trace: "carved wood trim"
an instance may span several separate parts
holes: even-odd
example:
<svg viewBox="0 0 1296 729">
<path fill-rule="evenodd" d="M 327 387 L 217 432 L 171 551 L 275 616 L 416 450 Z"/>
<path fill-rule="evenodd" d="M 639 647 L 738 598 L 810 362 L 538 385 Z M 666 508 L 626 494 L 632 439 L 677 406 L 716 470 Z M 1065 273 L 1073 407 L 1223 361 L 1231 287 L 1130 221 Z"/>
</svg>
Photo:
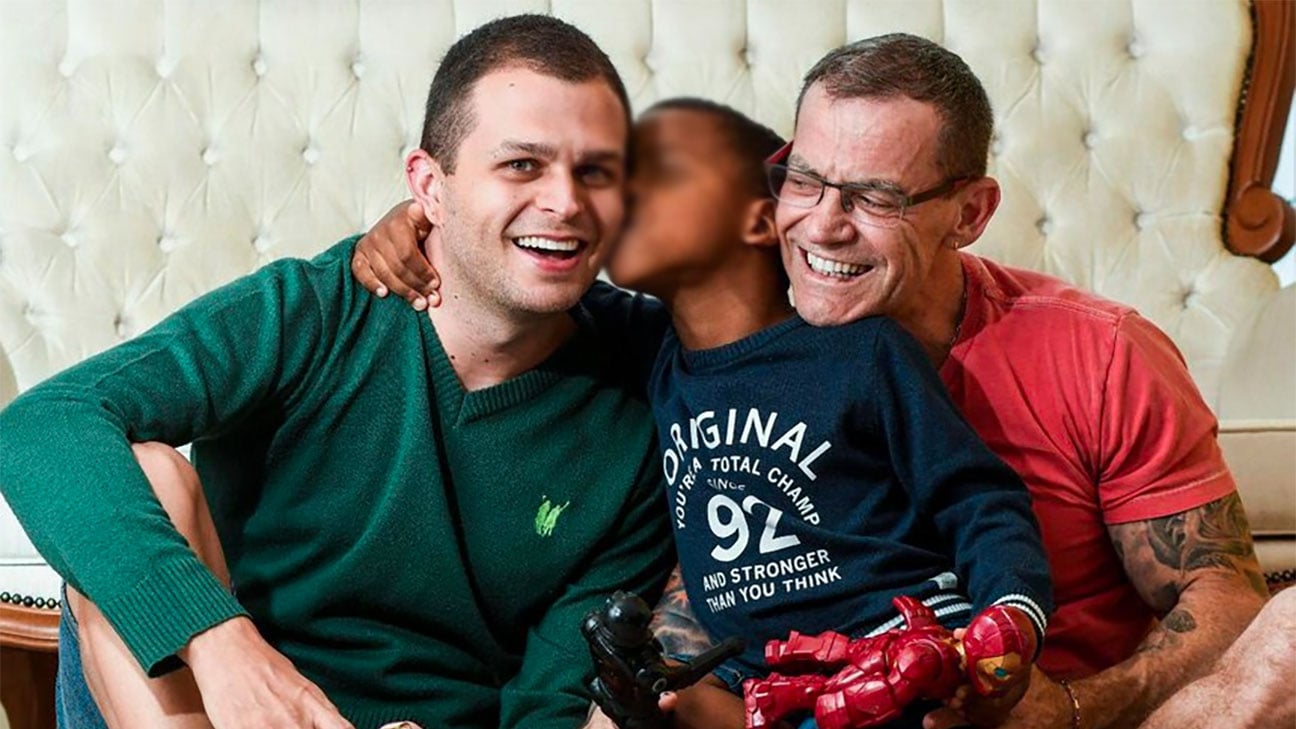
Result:
<svg viewBox="0 0 1296 729">
<path fill-rule="evenodd" d="M 61 613 L 57 610 L 23 607 L 0 602 L 0 648 L 19 648 L 42 652 L 56 652 L 58 641 L 58 627 Z"/>
<path fill-rule="evenodd" d="M 1244 85 L 1233 155 L 1229 189 L 1224 210 L 1225 226 L 1224 237 L 1229 249 L 1240 255 L 1253 256 L 1270 263 L 1279 260 L 1296 242 L 1296 213 L 1290 203 L 1270 189 L 1276 171 L 1284 130 L 1296 83 L 1296 4 L 1288 0 L 1253 0 L 1253 45 L 1247 81 Z"/>
</svg>

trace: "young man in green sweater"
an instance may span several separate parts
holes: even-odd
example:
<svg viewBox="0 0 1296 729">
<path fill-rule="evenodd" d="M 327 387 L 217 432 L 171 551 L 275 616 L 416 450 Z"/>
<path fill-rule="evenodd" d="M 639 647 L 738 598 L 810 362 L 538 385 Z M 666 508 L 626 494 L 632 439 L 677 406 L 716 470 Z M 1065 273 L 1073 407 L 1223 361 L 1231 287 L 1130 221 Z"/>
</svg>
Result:
<svg viewBox="0 0 1296 729">
<path fill-rule="evenodd" d="M 421 148 L 407 159 L 407 179 L 435 226 L 426 250 L 443 275 L 444 306 L 414 317 L 401 302 L 370 297 L 349 273 L 353 239 L 310 261 L 285 260 L 203 297 L 140 337 L 49 379 L 0 413 L 0 487 L 39 549 L 70 584 L 59 698 L 65 726 L 103 726 L 103 717 L 116 726 L 370 727 L 405 718 L 429 727 L 571 727 L 587 712 L 579 685 L 589 663 L 577 631 L 580 617 L 618 587 L 656 593 L 673 560 L 649 412 L 639 388 L 625 382 L 637 356 L 615 331 L 599 328 L 580 303 L 622 222 L 629 114 L 624 88 L 606 56 L 582 32 L 550 17 L 520 16 L 486 24 L 451 47 L 432 83 Z M 169 448 L 142 442 L 193 443 L 194 470 Z"/>
</svg>

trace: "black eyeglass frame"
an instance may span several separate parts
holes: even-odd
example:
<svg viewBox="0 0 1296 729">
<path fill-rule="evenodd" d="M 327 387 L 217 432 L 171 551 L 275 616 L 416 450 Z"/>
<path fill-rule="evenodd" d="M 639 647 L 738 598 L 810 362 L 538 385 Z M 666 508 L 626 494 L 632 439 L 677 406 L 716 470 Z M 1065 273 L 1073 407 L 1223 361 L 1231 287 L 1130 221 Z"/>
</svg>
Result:
<svg viewBox="0 0 1296 729">
<path fill-rule="evenodd" d="M 792 145 L 790 141 L 764 162 L 767 181 L 771 192 L 776 199 L 783 200 L 780 196 L 780 185 L 775 184 L 774 173 L 781 170 L 785 180 L 787 173 L 796 173 L 820 184 L 819 193 L 812 203 L 804 205 L 789 202 L 795 207 L 807 209 L 815 207 L 821 202 L 827 187 L 839 190 L 842 209 L 849 215 L 854 209 L 850 193 L 884 191 L 880 188 L 865 186 L 849 183 L 835 183 L 809 172 L 792 168 L 783 163 L 791 154 Z M 962 177 L 948 178 L 938 185 L 927 190 L 912 194 L 907 194 L 891 190 L 884 190 L 898 197 L 899 207 L 894 219 L 902 221 L 908 208 L 948 195 L 977 178 L 972 176 Z"/>
</svg>

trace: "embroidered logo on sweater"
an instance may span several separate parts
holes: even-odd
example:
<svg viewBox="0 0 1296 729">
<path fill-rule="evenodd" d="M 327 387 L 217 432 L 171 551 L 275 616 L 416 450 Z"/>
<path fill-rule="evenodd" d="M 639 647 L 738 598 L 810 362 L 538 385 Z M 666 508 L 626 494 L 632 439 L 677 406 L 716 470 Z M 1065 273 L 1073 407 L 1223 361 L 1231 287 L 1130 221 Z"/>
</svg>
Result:
<svg viewBox="0 0 1296 729">
<path fill-rule="evenodd" d="M 570 501 L 560 505 L 552 504 L 547 497 L 542 496 L 543 500 L 537 512 L 535 519 L 535 533 L 541 537 L 550 537 L 553 532 L 559 517 L 570 505 Z"/>
</svg>

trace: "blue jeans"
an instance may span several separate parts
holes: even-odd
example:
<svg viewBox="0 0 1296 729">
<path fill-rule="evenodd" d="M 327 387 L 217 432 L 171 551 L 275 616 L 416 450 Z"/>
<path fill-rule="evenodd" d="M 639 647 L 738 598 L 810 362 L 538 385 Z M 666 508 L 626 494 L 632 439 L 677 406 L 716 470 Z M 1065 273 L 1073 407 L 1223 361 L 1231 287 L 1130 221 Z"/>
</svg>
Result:
<svg viewBox="0 0 1296 729">
<path fill-rule="evenodd" d="M 57 725 L 60 729 L 107 729 L 106 723 L 93 698 L 85 678 L 82 661 L 76 619 L 68 608 L 65 591 L 63 596 L 59 634 L 58 656 L 59 660 L 56 683 L 55 706 Z"/>
</svg>

